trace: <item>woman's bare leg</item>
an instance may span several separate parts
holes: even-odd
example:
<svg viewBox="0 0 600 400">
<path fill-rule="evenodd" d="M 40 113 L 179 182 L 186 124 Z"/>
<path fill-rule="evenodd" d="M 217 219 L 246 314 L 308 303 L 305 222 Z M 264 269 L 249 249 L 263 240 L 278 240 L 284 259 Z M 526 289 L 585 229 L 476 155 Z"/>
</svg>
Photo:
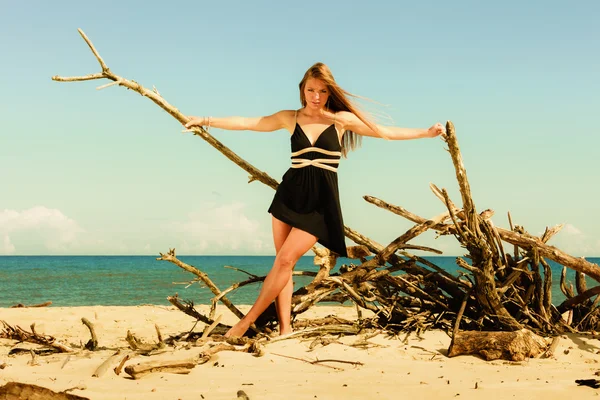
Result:
<svg viewBox="0 0 600 400">
<path fill-rule="evenodd" d="M 288 283 L 291 278 L 293 268 L 297 261 L 302 256 L 316 243 L 317 239 L 315 236 L 296 228 L 292 228 L 275 259 L 274 265 L 265 280 L 259 295 L 256 301 L 244 318 L 243 318 L 224 335 L 228 337 L 235 336 L 241 336 L 246 332 L 249 327 L 281 292 Z"/>
<path fill-rule="evenodd" d="M 291 302 L 293 291 L 293 280 L 291 276 L 287 284 L 279 294 L 275 300 L 275 302 L 279 324 L 279 331 L 280 335 L 291 333 Z M 292 227 L 272 216 L 272 229 L 276 255 L 278 254 L 283 244 L 291 231 Z"/>
</svg>

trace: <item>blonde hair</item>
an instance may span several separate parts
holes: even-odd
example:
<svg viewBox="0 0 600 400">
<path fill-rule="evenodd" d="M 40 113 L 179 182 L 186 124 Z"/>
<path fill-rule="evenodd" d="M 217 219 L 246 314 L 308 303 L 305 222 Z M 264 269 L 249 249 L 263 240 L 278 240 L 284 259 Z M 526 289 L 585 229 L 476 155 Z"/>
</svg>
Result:
<svg viewBox="0 0 600 400">
<path fill-rule="evenodd" d="M 299 85 L 300 93 L 300 100 L 303 107 L 307 106 L 304 90 L 306 83 L 309 78 L 318 79 L 322 81 L 327 87 L 329 91 L 329 96 L 326 107 L 333 112 L 347 111 L 352 113 L 372 130 L 378 133 L 379 131 L 375 124 L 362 112 L 358 108 L 348 97 L 358 98 L 358 96 L 351 94 L 340 87 L 335 80 L 331 71 L 327 65 L 321 62 L 317 62 L 307 70 Z M 345 158 L 348 152 L 354 150 L 360 146 L 362 137 L 347 129 L 344 133 L 342 141 L 342 153 Z"/>
</svg>

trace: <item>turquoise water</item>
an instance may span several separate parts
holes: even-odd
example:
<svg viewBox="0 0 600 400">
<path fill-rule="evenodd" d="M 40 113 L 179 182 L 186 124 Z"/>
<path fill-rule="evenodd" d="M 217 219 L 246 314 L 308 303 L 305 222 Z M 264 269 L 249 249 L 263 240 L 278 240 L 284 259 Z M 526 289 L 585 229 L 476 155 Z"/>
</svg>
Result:
<svg viewBox="0 0 600 400">
<path fill-rule="evenodd" d="M 30 304 L 52 301 L 54 306 L 169 304 L 166 298 L 177 293 L 184 299 L 192 300 L 197 304 L 209 304 L 213 295 L 208 289 L 196 283 L 187 288 L 185 283 L 194 279 L 193 275 L 168 262 L 157 261 L 155 256 L 0 256 L 0 307 L 9 307 L 17 303 Z M 274 256 L 178 256 L 179 259 L 207 273 L 219 288 L 224 289 L 235 282 L 245 280 L 247 275 L 223 266 L 233 266 L 261 276 L 267 273 L 274 260 Z M 258 283 L 240 289 L 229 296 L 237 304 L 250 304 L 254 302 L 260 288 Z M 558 287 L 561 267 L 551 262 L 553 273 L 553 304 L 559 304 L 564 298 Z M 458 269 L 455 263 L 455 257 L 426 257 L 431 261 L 455 275 Z M 312 263 L 314 258 L 306 256 L 298 262 L 296 270 L 318 271 Z M 309 282 L 310 277 L 294 277 L 296 288 Z M 587 258 L 591 262 L 600 263 L 600 258 Z M 569 269 L 568 276 L 573 281 L 574 272 Z M 347 262 L 356 261 L 342 259 L 337 263 Z M 595 286 L 590 280 L 588 286 Z"/>
</svg>

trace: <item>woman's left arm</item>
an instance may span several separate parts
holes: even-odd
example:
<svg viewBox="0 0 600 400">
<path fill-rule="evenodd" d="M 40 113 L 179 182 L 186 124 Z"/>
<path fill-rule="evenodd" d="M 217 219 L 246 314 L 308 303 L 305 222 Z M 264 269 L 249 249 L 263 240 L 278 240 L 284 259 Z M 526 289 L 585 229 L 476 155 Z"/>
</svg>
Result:
<svg viewBox="0 0 600 400">
<path fill-rule="evenodd" d="M 339 112 L 336 116 L 342 125 L 342 130 L 349 130 L 363 136 L 380 137 L 390 140 L 405 140 L 423 138 L 433 138 L 445 132 L 445 128 L 441 123 L 437 123 L 429 128 L 410 128 L 394 127 L 378 125 L 374 125 L 376 131 L 367 125 L 352 113 L 348 112 Z"/>
</svg>

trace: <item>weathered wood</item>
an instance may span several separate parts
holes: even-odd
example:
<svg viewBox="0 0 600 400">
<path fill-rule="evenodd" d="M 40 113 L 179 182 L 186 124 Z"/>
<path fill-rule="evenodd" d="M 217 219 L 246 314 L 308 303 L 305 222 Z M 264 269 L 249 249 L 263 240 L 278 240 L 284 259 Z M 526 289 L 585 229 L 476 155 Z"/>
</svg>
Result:
<svg viewBox="0 0 600 400">
<path fill-rule="evenodd" d="M 446 125 L 446 135 L 444 139 L 448 145 L 448 149 L 452 159 L 455 169 L 456 176 L 462 198 L 466 224 L 468 229 L 472 232 L 476 233 L 479 229 L 476 217 L 477 216 L 474 202 L 473 202 L 469 183 L 467 178 L 466 169 L 463 162 L 462 155 L 460 151 L 453 123 L 448 121 Z"/>
<path fill-rule="evenodd" d="M 131 358 L 131 354 L 126 354 L 116 367 L 114 369 L 114 373 L 119 376 L 126 362 Z"/>
<path fill-rule="evenodd" d="M 237 393 L 237 399 L 244 400 L 250 400 L 249 396 L 242 390 L 238 390 Z"/>
<path fill-rule="evenodd" d="M 583 273 L 600 282 L 600 268 L 597 264 L 589 262 L 583 258 L 577 258 L 567 254 L 555 247 L 547 245 L 539 238 L 533 236 L 512 231 L 497 227 L 498 234 L 503 241 L 511 244 L 529 249 L 533 247 L 538 248 L 541 256 L 554 261 L 569 268 Z M 379 205 L 415 223 L 423 223 L 427 221 L 426 219 L 408 211 L 402 207 L 390 205 L 381 200 L 371 196 L 364 196 L 364 198 L 372 204 Z M 453 225 L 439 224 L 429 228 L 441 232 L 447 232 L 451 233 L 456 229 Z"/>
<path fill-rule="evenodd" d="M 217 296 L 221 295 L 221 291 L 212 281 L 207 274 L 188 264 L 183 262 L 176 258 L 175 249 L 170 249 L 166 254 L 160 253 L 160 257 L 156 260 L 163 261 L 168 261 L 189 272 L 195 275 L 202 280 L 203 283 Z M 220 300 L 230 311 L 240 319 L 244 317 L 244 314 L 235 306 L 231 302 L 227 297 L 222 296 Z"/>
<path fill-rule="evenodd" d="M 585 276 L 586 275 L 581 272 L 577 271 L 575 275 L 576 277 L 576 285 L 577 293 L 579 294 L 583 293 L 587 291 L 587 285 L 585 280 Z"/>
<path fill-rule="evenodd" d="M 448 212 L 424 222 L 416 225 L 390 243 L 390 244 L 377 253 L 371 260 L 367 261 L 361 265 L 365 268 L 374 268 L 380 265 L 384 265 L 390 257 L 393 254 L 403 245 L 408 241 L 426 231 L 431 227 L 440 223 L 449 217 Z"/>
<path fill-rule="evenodd" d="M 552 341 L 549 347 L 546 351 L 542 356 L 544 358 L 550 358 L 554 356 L 554 353 L 560 341 L 560 336 L 555 336 L 552 340 Z"/>
<path fill-rule="evenodd" d="M 86 343 L 85 348 L 91 351 L 95 351 L 98 346 L 98 342 L 94 327 L 92 323 L 87 319 L 86 318 L 82 318 L 82 323 L 89 329 L 91 337 L 91 339 Z"/>
<path fill-rule="evenodd" d="M 204 315 L 195 310 L 193 303 L 189 302 L 182 303 L 177 293 L 176 295 L 167 297 L 167 300 L 181 311 L 197 320 L 209 325 L 215 322 Z"/>
<path fill-rule="evenodd" d="M 541 238 L 542 243 L 547 243 L 552 237 L 562 230 L 562 229 L 564 225 L 562 223 L 551 228 L 546 227 L 545 231 Z"/>
<path fill-rule="evenodd" d="M 459 332 L 460 324 L 460 322 L 464 313 L 470 295 L 470 291 L 466 293 L 460 308 L 458 312 L 456 320 L 455 319 L 452 335 L 451 342 L 449 346 L 448 353 L 452 353 L 452 351 L 454 344 L 455 339 Z"/>
<path fill-rule="evenodd" d="M 321 282 L 321 281 L 329 276 L 331 269 L 335 267 L 338 255 L 332 252 L 326 248 L 316 248 L 312 250 L 314 250 L 316 254 L 314 258 L 314 264 L 320 267 L 320 268 L 314 280 L 315 283 Z"/>
<path fill-rule="evenodd" d="M 561 314 L 573 308 L 594 296 L 600 294 L 600 285 L 590 289 L 576 296 L 569 298 L 562 303 L 557 307 L 558 310 Z"/>
<path fill-rule="evenodd" d="M 97 79 L 107 79 L 112 81 L 119 85 L 138 93 L 152 101 L 184 125 L 189 121 L 188 117 L 180 112 L 177 108 L 170 104 L 156 92 L 148 89 L 133 80 L 129 80 L 115 74 L 109 69 L 99 55 L 91 41 L 87 37 L 80 28 L 78 31 L 90 48 L 101 65 L 102 72 L 81 77 L 69 77 L 53 76 L 51 80 L 62 82 L 70 82 Z M 264 172 L 259 170 L 241 158 L 222 143 L 216 139 L 201 127 L 193 127 L 194 134 L 202 138 L 228 158 L 250 174 L 254 180 L 258 180 L 266 185 L 275 189 L 278 185 L 277 181 Z"/>
<path fill-rule="evenodd" d="M 520 234 L 516 232 L 512 232 L 498 227 L 498 232 L 503 241 L 517 245 L 523 248 L 530 248 L 535 247 L 539 252 L 540 256 L 554 261 L 566 267 L 583 273 L 597 281 L 600 282 L 600 268 L 597 264 L 589 262 L 583 258 L 576 258 L 564 252 L 553 246 L 549 246 L 536 237 L 526 234 Z"/>
<path fill-rule="evenodd" d="M 433 274 L 427 269 L 417 265 L 414 263 L 409 263 L 392 253 L 388 261 L 394 267 L 413 275 L 428 276 L 437 285 L 443 290 L 450 294 L 455 299 L 462 299 L 464 292 L 456 281 L 456 279 L 450 278 L 445 274 Z M 379 253 L 384 247 L 380 244 L 361 234 L 347 227 L 345 228 L 346 236 L 358 244 L 366 246 L 372 253 Z M 428 220 L 422 219 L 420 223 L 424 223 Z M 460 301 L 461 300 L 457 300 L 458 305 Z"/>
<path fill-rule="evenodd" d="M 0 333 L 0 338 L 11 339 L 20 341 L 34 343 L 49 347 L 59 352 L 63 352 L 68 353 L 73 351 L 70 347 L 57 341 L 54 337 L 47 335 L 41 335 L 35 331 L 35 323 L 30 325 L 31 333 L 18 326 L 13 327 L 4 321 L 0 321 L 5 326 Z"/>
<path fill-rule="evenodd" d="M 550 318 L 552 314 L 551 308 L 552 306 L 552 273 L 551 268 L 545 260 L 540 256 L 540 262 L 544 269 L 544 297 L 543 304 L 547 317 Z"/>
<path fill-rule="evenodd" d="M 89 400 L 89 398 L 63 392 L 56 392 L 44 387 L 36 385 L 16 382 L 10 382 L 0 387 L 0 399 L 11 400 Z"/>
<path fill-rule="evenodd" d="M 97 377 L 99 378 L 103 376 L 108 370 L 112 365 L 116 364 L 117 360 L 122 357 L 121 356 L 121 350 L 119 349 L 102 363 L 94 372 L 91 377 Z"/>
<path fill-rule="evenodd" d="M 52 303 L 52 301 L 48 301 L 43 303 L 31 305 L 25 305 L 21 303 L 11 306 L 11 308 L 38 308 L 50 306 Z"/>
<path fill-rule="evenodd" d="M 162 340 L 160 333 L 159 335 L 159 341 L 154 344 L 145 343 L 133 335 L 128 329 L 126 339 L 131 349 L 139 353 L 146 354 L 150 353 L 156 350 L 160 350 L 165 348 L 165 344 Z"/>
<path fill-rule="evenodd" d="M 197 362 L 190 360 L 182 360 L 178 361 L 153 361 L 125 366 L 125 372 L 134 379 L 139 379 L 149 374 L 159 372 L 163 373 L 186 374 L 190 373 L 193 368 L 197 365 Z"/>
<path fill-rule="evenodd" d="M 454 339 L 452 348 L 448 352 L 448 357 L 454 357 L 460 355 L 479 355 L 488 361 L 499 359 L 514 361 L 522 361 L 528 358 L 538 357 L 548 348 L 548 344 L 544 339 L 525 329 L 517 331 L 509 332 L 502 331 L 498 332 L 474 331 L 467 331 L 459 332 Z"/>
<path fill-rule="evenodd" d="M 575 296 L 574 293 L 573 288 L 571 284 L 567 282 L 566 277 L 567 267 L 563 265 L 563 268 L 561 272 L 560 287 L 560 288 L 563 293 L 567 298 L 571 298 Z"/>
</svg>

